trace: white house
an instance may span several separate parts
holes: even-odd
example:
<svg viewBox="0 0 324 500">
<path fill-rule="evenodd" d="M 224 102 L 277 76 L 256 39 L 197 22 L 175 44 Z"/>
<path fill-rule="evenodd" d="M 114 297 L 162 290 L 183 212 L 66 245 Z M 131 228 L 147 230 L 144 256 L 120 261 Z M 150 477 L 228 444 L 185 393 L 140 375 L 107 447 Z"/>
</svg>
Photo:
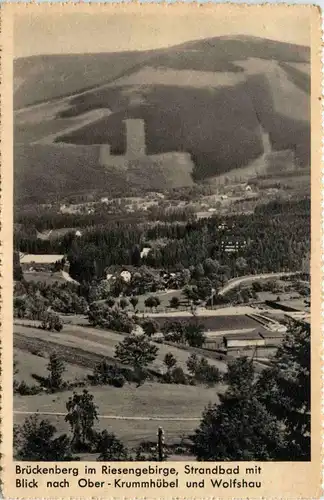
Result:
<svg viewBox="0 0 324 500">
<path fill-rule="evenodd" d="M 141 258 L 146 257 L 147 257 L 151 250 L 152 249 L 148 247 L 144 247 L 141 252 L 140 254 Z"/>
<path fill-rule="evenodd" d="M 131 273 L 129 271 L 125 270 L 120 273 L 120 277 L 127 283 L 129 283 L 131 279 Z"/>
</svg>

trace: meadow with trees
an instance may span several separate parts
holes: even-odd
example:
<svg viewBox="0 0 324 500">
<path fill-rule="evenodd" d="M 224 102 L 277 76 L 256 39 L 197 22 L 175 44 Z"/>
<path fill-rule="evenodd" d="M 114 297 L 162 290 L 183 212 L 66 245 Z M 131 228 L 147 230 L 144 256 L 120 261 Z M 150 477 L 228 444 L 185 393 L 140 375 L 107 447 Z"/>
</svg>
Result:
<svg viewBox="0 0 324 500">
<path fill-rule="evenodd" d="M 218 394 L 219 403 L 207 405 L 193 434 L 186 436 L 185 445 L 179 445 L 183 453 L 191 455 L 199 461 L 253 461 L 257 460 L 272 461 L 310 461 L 310 328 L 291 324 L 290 328 L 271 365 L 260 373 L 256 373 L 251 359 L 243 356 L 229 362 L 227 371 L 223 378 L 226 390 Z M 81 452 L 91 453 L 96 460 L 160 460 L 159 455 L 147 445 L 150 452 L 143 453 L 145 443 L 135 448 L 129 447 L 119 439 L 117 433 L 106 430 L 98 431 L 96 424 L 100 418 L 97 404 L 88 388 L 75 390 L 66 402 L 65 420 L 69 426 L 69 433 L 59 434 L 52 423 L 36 414 L 26 419 L 22 425 L 15 427 L 15 457 L 21 460 L 42 460 L 46 461 L 79 459 Z M 132 367 L 133 371 L 145 369 L 156 355 L 156 349 L 146 345 L 143 351 L 143 339 L 135 340 L 128 337 L 116 348 L 116 357 Z M 63 366 L 52 356 L 48 366 L 48 381 L 52 391 L 57 391 L 62 383 Z M 188 362 L 189 371 L 195 378 L 206 377 L 208 372 L 205 361 L 193 355 Z M 176 375 L 177 360 L 169 353 L 165 358 L 167 380 Z M 95 369 L 96 377 L 104 377 L 106 370 L 104 365 Z M 169 453 L 175 453 L 168 445 L 167 433 L 164 460 Z"/>
</svg>

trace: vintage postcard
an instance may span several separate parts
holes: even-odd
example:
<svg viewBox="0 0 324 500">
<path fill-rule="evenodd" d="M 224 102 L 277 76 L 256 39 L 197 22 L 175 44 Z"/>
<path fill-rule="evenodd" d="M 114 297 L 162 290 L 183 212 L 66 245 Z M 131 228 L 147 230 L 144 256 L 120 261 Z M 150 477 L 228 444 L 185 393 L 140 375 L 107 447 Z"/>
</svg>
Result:
<svg viewBox="0 0 324 500">
<path fill-rule="evenodd" d="M 319 7 L 278 5 L 117 4 L 6 4 L 1 6 L 1 282 L 2 492 L 5 498 L 207 499 L 218 498 L 312 499 L 321 497 L 321 68 L 320 64 L 321 22 Z"/>
</svg>

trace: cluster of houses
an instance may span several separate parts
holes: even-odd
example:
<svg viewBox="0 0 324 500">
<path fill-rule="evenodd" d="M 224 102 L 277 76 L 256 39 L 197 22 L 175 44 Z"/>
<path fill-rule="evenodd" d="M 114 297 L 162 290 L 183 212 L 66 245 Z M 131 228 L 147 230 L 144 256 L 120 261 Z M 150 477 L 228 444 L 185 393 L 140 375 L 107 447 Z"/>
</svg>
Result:
<svg viewBox="0 0 324 500">
<path fill-rule="evenodd" d="M 125 284 L 129 284 L 131 280 L 136 289 L 137 285 L 142 290 L 139 294 L 148 292 L 159 291 L 163 291 L 173 289 L 178 289 L 180 284 L 182 283 L 182 277 L 181 272 L 170 272 L 162 271 L 158 272 L 148 271 L 144 268 L 136 269 L 127 266 L 117 269 L 110 268 L 106 271 L 106 280 L 108 283 L 112 283 L 118 279 L 121 279 Z"/>
</svg>

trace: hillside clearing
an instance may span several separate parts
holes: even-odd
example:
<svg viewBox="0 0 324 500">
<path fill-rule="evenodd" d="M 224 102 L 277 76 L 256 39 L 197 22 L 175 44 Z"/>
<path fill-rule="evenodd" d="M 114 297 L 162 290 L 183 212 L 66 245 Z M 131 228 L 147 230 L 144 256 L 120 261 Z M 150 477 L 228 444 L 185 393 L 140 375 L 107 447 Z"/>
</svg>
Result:
<svg viewBox="0 0 324 500">
<path fill-rule="evenodd" d="M 54 333 L 35 328 L 18 325 L 14 325 L 14 336 L 17 347 L 28 350 L 35 347 L 35 343 L 44 347 L 48 344 L 48 348 L 55 349 L 56 346 L 61 349 L 62 355 L 68 356 L 68 349 L 72 348 L 81 358 L 81 365 L 85 366 L 94 367 L 99 360 L 105 357 L 113 363 L 114 362 L 115 346 L 123 340 L 124 336 L 115 332 L 80 326 L 70 324 L 65 326 L 60 333 Z M 163 361 L 166 353 L 171 352 L 176 358 L 180 366 L 187 372 L 186 362 L 190 354 L 180 348 L 161 344 L 157 344 L 159 349 L 157 358 L 151 365 L 154 370 L 165 372 L 165 367 Z M 218 367 L 222 372 L 226 372 L 226 363 L 212 358 L 207 351 L 205 355 L 210 363 Z M 84 365 L 84 359 L 89 363 Z M 74 361 L 79 364 L 80 361 Z"/>
<path fill-rule="evenodd" d="M 99 419 L 98 427 L 113 432 L 129 446 L 134 446 L 144 440 L 155 440 L 158 426 L 163 426 L 168 444 L 179 442 L 181 435 L 190 433 L 198 426 L 200 417 L 206 405 L 218 402 L 217 392 L 224 391 L 223 387 L 211 388 L 151 383 L 147 383 L 137 389 L 134 385 L 125 385 L 122 389 L 109 386 L 103 387 L 89 387 L 90 392 L 94 395 L 94 399 L 99 408 L 99 414 L 105 415 L 138 416 L 152 416 L 168 418 L 185 417 L 197 418 L 197 421 L 185 421 L 163 420 L 162 422 L 145 420 L 117 420 Z M 50 395 L 42 394 L 34 396 L 17 396 L 14 400 L 14 410 L 21 411 L 38 411 L 64 413 L 66 412 L 65 404 L 72 391 Z M 69 429 L 62 415 L 43 416 L 48 419 L 57 427 L 58 432 L 67 432 Z M 21 414 L 15 414 L 15 423 L 22 423 L 27 415 Z M 190 405 L 190 413 L 187 412 Z"/>
<path fill-rule="evenodd" d="M 39 351 L 42 356 L 37 355 L 21 349 L 15 348 L 14 351 L 14 358 L 17 363 L 17 372 L 13 377 L 19 382 L 26 382 L 26 384 L 31 385 L 35 384 L 36 382 L 32 374 L 42 377 L 46 377 L 48 374 L 47 367 L 49 360 L 47 351 Z M 65 371 L 62 378 L 66 381 L 74 381 L 77 377 L 78 379 L 85 378 L 92 371 L 88 369 L 75 364 L 65 363 Z"/>
<path fill-rule="evenodd" d="M 243 82 L 245 78 L 243 72 L 226 72 L 218 73 L 211 71 L 203 71 L 179 69 L 167 68 L 168 67 L 158 68 L 147 66 L 143 67 L 137 72 L 125 77 L 116 80 L 112 85 L 116 86 L 143 85 L 171 85 L 188 86 L 197 88 L 210 87 L 219 87 L 233 85 Z"/>
</svg>

